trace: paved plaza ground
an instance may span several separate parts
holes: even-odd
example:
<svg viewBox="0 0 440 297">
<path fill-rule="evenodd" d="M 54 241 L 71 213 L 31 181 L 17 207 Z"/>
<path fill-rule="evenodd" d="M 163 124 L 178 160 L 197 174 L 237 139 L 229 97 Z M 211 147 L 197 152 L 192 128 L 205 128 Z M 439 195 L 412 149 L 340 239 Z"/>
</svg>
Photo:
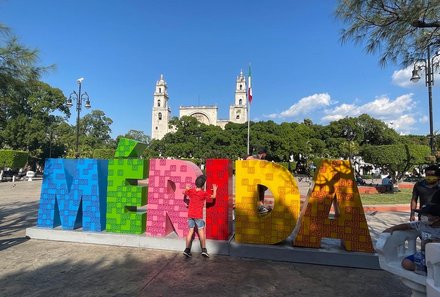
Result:
<svg viewBox="0 0 440 297">
<path fill-rule="evenodd" d="M 72 243 L 26 239 L 25 228 L 35 226 L 38 208 L 41 181 L 4 182 L 0 184 L 0 296 L 312 296 L 411 296 L 411 291 L 400 282 L 397 277 L 385 271 L 269 261 L 213 255 L 208 260 L 195 253 L 192 259 L 187 259 L 179 252 L 111 246 Z M 366 213 L 373 239 L 388 226 L 406 221 L 409 217 L 407 212 L 373 212 Z M 300 184 L 300 190 L 304 192 L 306 186 Z"/>
</svg>

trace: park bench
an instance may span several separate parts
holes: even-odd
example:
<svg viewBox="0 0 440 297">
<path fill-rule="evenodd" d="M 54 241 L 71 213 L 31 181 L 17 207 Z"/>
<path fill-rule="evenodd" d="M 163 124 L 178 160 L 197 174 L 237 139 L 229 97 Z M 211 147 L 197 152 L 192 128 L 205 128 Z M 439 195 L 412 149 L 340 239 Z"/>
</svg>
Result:
<svg viewBox="0 0 440 297">
<path fill-rule="evenodd" d="M 17 171 L 9 170 L 2 170 L 0 173 L 0 181 L 7 181 L 9 180 L 14 181 L 16 176 L 18 172 Z"/>
<path fill-rule="evenodd" d="M 419 275 L 414 272 L 406 270 L 401 266 L 401 262 L 404 257 L 411 255 L 415 253 L 418 234 L 414 229 L 410 231 L 394 231 L 393 234 L 387 233 L 381 234 L 376 243 L 376 250 L 378 254 L 381 268 L 400 277 L 401 281 L 412 290 L 412 297 L 428 296 L 429 297 L 440 296 L 440 243 L 430 243 L 426 245 L 426 261 L 428 269 L 427 276 Z"/>
</svg>

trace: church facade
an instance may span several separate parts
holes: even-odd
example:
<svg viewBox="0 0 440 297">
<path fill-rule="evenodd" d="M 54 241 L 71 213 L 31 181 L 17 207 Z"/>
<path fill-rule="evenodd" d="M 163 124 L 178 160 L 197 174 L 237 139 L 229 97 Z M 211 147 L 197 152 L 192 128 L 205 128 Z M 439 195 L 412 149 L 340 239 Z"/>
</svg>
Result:
<svg viewBox="0 0 440 297">
<path fill-rule="evenodd" d="M 230 122 L 237 123 L 246 123 L 248 119 L 246 78 L 241 71 L 236 80 L 234 104 L 230 105 L 229 112 L 229 120 L 224 120 L 218 119 L 218 106 L 179 106 L 179 119 L 183 116 L 192 116 L 202 123 L 209 125 L 215 125 L 224 128 L 226 124 Z M 151 139 L 161 139 L 168 133 L 173 131 L 169 127 L 169 122 L 171 118 L 171 110 L 169 106 L 169 99 L 167 89 L 167 84 L 162 74 L 157 82 L 153 96 L 152 123 Z"/>
</svg>

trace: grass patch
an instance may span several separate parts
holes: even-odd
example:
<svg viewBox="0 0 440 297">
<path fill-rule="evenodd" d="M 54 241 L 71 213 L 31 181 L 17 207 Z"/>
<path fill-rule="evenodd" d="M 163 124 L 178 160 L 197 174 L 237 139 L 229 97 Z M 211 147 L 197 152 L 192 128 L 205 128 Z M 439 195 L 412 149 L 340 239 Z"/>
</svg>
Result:
<svg viewBox="0 0 440 297">
<path fill-rule="evenodd" d="M 409 206 L 411 199 L 412 193 L 412 189 L 401 189 L 401 191 L 399 192 L 390 193 L 366 194 L 360 194 L 361 200 L 363 205 L 389 204 L 408 204 L 408 207 Z"/>
</svg>

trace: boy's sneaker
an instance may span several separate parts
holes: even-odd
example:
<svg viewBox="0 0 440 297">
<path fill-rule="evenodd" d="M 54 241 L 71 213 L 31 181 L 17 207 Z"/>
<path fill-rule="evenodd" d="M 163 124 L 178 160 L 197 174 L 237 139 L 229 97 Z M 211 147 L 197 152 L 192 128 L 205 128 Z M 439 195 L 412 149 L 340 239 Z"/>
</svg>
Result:
<svg viewBox="0 0 440 297">
<path fill-rule="evenodd" d="M 259 215 L 260 214 L 265 214 L 271 211 L 269 210 L 271 209 L 269 209 L 262 205 L 261 204 L 258 208 Z"/>
<path fill-rule="evenodd" d="M 206 248 L 202 248 L 202 256 L 207 257 L 205 258 L 209 258 L 209 255 Z"/>
<path fill-rule="evenodd" d="M 192 256 L 192 255 L 189 248 L 186 248 L 183 252 L 183 253 L 186 257 L 191 258 Z"/>
</svg>

